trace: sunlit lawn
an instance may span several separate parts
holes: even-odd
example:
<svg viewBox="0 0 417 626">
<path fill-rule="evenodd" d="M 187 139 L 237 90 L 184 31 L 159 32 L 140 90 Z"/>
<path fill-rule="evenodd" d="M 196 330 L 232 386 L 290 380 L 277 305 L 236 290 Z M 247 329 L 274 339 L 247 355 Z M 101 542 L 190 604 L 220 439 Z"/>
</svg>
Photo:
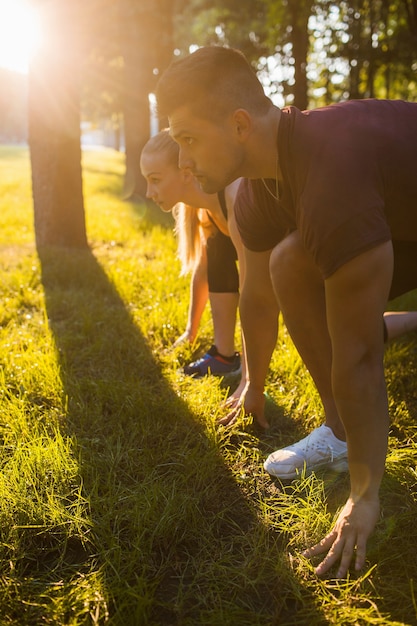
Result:
<svg viewBox="0 0 417 626">
<path fill-rule="evenodd" d="M 0 147 L 0 334 L 1 454 L 0 495 L 0 623 L 23 626 L 97 624 L 172 626 L 363 624 L 417 624 L 416 500 L 417 337 L 415 333 L 386 348 L 386 368 L 392 424 L 388 461 L 382 489 L 383 518 L 370 542 L 366 571 L 345 581 L 315 579 L 312 566 L 300 556 L 301 549 L 324 534 L 348 492 L 348 479 L 343 476 L 313 476 L 285 486 L 271 480 L 262 469 L 262 461 L 271 450 L 292 442 L 322 421 L 321 407 L 313 386 L 283 327 L 268 376 L 268 415 L 273 427 L 268 435 L 261 434 L 246 420 L 228 430 L 217 426 L 222 401 L 236 380 L 190 380 L 181 376 L 181 365 L 193 355 L 190 348 L 171 350 L 171 344 L 185 328 L 188 300 L 188 278 L 180 278 L 171 223 L 156 209 L 120 201 L 124 158 L 110 149 L 84 153 L 84 185 L 89 251 L 47 250 L 40 259 L 34 247 L 28 152 L 24 148 Z M 196 351 L 210 344 L 212 329 L 208 310 L 204 316 Z M 417 294 L 395 303 L 397 308 L 417 306 Z"/>
</svg>

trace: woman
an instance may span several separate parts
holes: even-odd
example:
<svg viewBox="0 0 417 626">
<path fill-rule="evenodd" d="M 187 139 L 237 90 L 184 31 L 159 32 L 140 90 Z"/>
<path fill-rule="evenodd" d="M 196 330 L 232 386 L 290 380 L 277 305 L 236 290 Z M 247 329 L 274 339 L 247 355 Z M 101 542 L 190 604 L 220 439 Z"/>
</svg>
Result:
<svg viewBox="0 0 417 626">
<path fill-rule="evenodd" d="M 149 140 L 143 149 L 141 156 L 141 171 L 147 182 L 147 195 L 164 211 L 173 211 L 176 222 L 176 232 L 178 239 L 178 251 L 182 267 L 182 274 L 192 273 L 187 329 L 175 343 L 176 346 L 183 341 L 194 342 L 200 320 L 208 298 L 211 306 L 215 342 L 202 358 L 184 367 L 185 374 L 200 377 L 208 374 L 221 375 L 238 371 L 241 366 L 240 356 L 235 350 L 235 328 L 239 294 L 239 276 L 236 265 L 241 243 L 234 222 L 233 208 L 234 200 L 240 180 L 234 181 L 224 192 L 217 194 L 208 194 L 202 191 L 198 183 L 191 173 L 178 167 L 178 146 L 172 139 L 167 130 L 163 130 Z"/>
</svg>

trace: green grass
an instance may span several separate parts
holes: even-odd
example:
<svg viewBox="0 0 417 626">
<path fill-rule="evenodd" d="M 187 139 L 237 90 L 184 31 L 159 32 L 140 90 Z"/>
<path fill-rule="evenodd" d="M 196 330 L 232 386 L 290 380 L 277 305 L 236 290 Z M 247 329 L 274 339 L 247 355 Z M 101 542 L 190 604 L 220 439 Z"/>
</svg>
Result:
<svg viewBox="0 0 417 626">
<path fill-rule="evenodd" d="M 186 324 L 189 280 L 180 278 L 171 221 L 156 210 L 121 201 L 123 158 L 113 151 L 84 153 L 84 183 L 89 251 L 48 250 L 39 259 L 34 246 L 28 152 L 23 148 L 0 147 L 0 290 L 0 392 L 2 399 L 0 418 L 0 625 L 70 625 L 93 624 L 169 626 L 252 626 L 344 624 L 417 624 L 416 498 L 417 338 L 415 334 L 386 348 L 386 368 L 392 424 L 386 472 L 381 491 L 383 516 L 369 544 L 367 570 L 346 580 L 318 580 L 300 550 L 328 530 L 349 489 L 345 476 L 311 476 L 286 487 L 270 480 L 261 467 L 268 451 L 289 443 L 322 421 L 318 396 L 283 327 L 268 377 L 268 415 L 272 425 L 271 434 L 261 436 L 248 420 L 228 429 L 216 426 L 228 383 L 214 378 L 198 381 L 183 378 L 179 368 L 191 355 L 191 348 L 170 349 Z M 210 343 L 212 328 L 208 310 L 204 316 L 196 350 Z M 394 304 L 416 308 L 417 294 Z"/>
</svg>

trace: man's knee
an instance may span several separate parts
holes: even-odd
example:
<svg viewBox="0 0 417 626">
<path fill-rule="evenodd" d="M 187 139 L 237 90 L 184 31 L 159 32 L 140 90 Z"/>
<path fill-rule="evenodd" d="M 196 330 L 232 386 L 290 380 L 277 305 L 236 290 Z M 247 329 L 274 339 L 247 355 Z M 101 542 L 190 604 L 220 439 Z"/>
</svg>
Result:
<svg viewBox="0 0 417 626">
<path fill-rule="evenodd" d="M 324 283 L 323 278 L 310 253 L 304 247 L 297 231 L 294 231 L 277 245 L 272 251 L 270 259 L 270 271 L 271 279 L 277 295 L 282 289 L 289 287 L 293 288 L 296 285 L 307 288 L 317 287 L 324 288 Z"/>
<path fill-rule="evenodd" d="M 271 276 L 275 276 L 285 274 L 294 270 L 299 265 L 301 256 L 303 256 L 304 250 L 301 244 L 297 231 L 294 231 L 279 243 L 272 251 L 270 258 L 270 270 Z"/>
</svg>

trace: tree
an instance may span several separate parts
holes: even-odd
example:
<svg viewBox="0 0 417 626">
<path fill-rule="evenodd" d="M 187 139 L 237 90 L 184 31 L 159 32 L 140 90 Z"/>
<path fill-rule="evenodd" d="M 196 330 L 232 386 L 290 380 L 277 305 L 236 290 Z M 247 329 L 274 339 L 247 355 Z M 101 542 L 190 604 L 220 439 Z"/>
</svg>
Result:
<svg viewBox="0 0 417 626">
<path fill-rule="evenodd" d="M 307 71 L 308 55 L 310 50 L 309 21 L 314 5 L 314 0 L 195 0 L 187 4 L 187 9 L 176 20 L 182 46 L 185 50 L 190 43 L 201 45 L 219 44 L 232 46 L 241 49 L 263 78 L 270 94 L 278 93 L 295 105 L 303 109 L 308 106 L 308 90 Z M 268 69 L 269 61 L 274 55 L 283 70 L 280 78 L 271 78 Z"/>
<path fill-rule="evenodd" d="M 290 97 L 291 104 L 301 109 L 306 109 L 309 103 L 308 90 L 307 69 L 310 50 L 310 42 L 309 21 L 313 11 L 314 0 L 283 0 L 276 2 L 265 0 L 268 12 L 268 21 L 269 29 L 268 40 L 273 48 L 273 52 L 277 54 L 281 61 L 293 69 L 288 78 L 283 81 L 282 88 L 284 97 Z"/>
<path fill-rule="evenodd" d="M 350 71 L 346 75 L 345 88 L 349 98 L 378 97 L 414 99 L 417 95 L 417 87 L 415 75 L 417 60 L 417 28 L 416 15 L 417 3 L 413 0 L 404 0 L 397 2 L 390 0 L 347 0 L 337 3 L 320 0 L 321 9 L 336 9 L 339 15 L 338 23 L 333 26 L 335 34 L 332 49 L 327 55 L 327 59 L 346 59 Z M 345 36 L 337 38 L 336 29 Z"/>
<path fill-rule="evenodd" d="M 82 187 L 81 164 L 79 91 L 79 75 L 86 20 L 82 0 L 56 0 L 51 3 L 37 3 L 42 12 L 45 45 L 39 51 L 29 71 L 29 143 L 31 160 L 36 242 L 38 249 L 52 245 L 75 247 L 87 247 L 87 242 Z"/>
<path fill-rule="evenodd" d="M 124 61 L 124 79 L 123 102 L 126 160 L 126 169 L 124 191 L 124 198 L 145 198 L 146 182 L 140 172 L 140 155 L 143 147 L 150 136 L 149 107 L 149 94 L 154 91 L 158 75 L 170 62 L 173 52 L 172 30 L 173 16 L 173 0 L 144 0 L 140 3 L 135 0 L 120 0 L 120 32 L 121 50 Z"/>
<path fill-rule="evenodd" d="M 120 151 L 122 136 L 122 96 L 124 85 L 124 63 L 120 48 L 119 5 L 118 0 L 95 0 L 96 5 L 95 18 L 93 22 L 89 24 L 89 41 L 88 52 L 83 67 L 81 82 L 81 104 L 82 120 L 88 122 L 106 132 L 105 144 Z"/>
</svg>

